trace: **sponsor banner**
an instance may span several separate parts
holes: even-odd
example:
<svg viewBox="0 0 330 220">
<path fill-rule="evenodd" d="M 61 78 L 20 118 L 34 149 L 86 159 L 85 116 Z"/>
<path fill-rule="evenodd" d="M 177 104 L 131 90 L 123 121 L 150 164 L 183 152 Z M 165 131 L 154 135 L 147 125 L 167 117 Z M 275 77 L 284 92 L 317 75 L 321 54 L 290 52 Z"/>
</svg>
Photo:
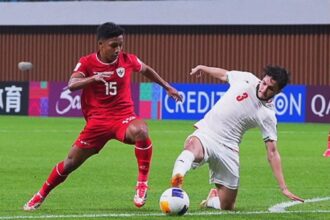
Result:
<svg viewBox="0 0 330 220">
<path fill-rule="evenodd" d="M 229 84 L 173 84 L 183 97 L 183 102 L 175 102 L 158 84 L 152 83 L 132 83 L 132 97 L 136 113 L 143 118 L 150 119 L 166 119 L 197 120 L 201 119 L 221 97 L 229 88 Z M 13 115 L 51 116 L 64 117 L 77 117 L 82 116 L 81 109 L 80 96 L 81 90 L 73 92 L 67 90 L 67 82 L 29 82 L 10 82 L 0 82 L 0 114 Z M 330 123 L 330 86 L 317 86 L 289 85 L 279 94 L 274 99 L 276 114 L 279 122 L 311 122 Z"/>
<path fill-rule="evenodd" d="M 306 109 L 306 86 L 300 85 L 289 85 L 284 88 L 282 92 L 275 96 L 274 101 L 278 122 L 303 122 L 305 121 Z"/>
<path fill-rule="evenodd" d="M 40 82 L 36 82 L 32 81 L 29 86 L 29 115 L 32 116 L 48 116 L 48 82 L 44 81 Z"/>
<path fill-rule="evenodd" d="M 131 83 L 131 88 L 132 100 L 134 104 L 134 109 L 136 114 L 139 115 L 139 103 L 140 87 L 139 89 L 140 84 L 138 83 Z"/>
<path fill-rule="evenodd" d="M 29 95 L 29 83 L 27 82 L 0 82 L 0 114 L 4 115 L 27 115 L 28 113 Z"/>
<path fill-rule="evenodd" d="M 313 122 L 330 123 L 330 87 L 328 86 L 307 86 L 307 102 L 306 109 L 307 113 L 306 122 Z"/>
<path fill-rule="evenodd" d="M 173 119 L 196 120 L 201 119 L 211 108 L 227 90 L 230 86 L 227 84 L 173 84 L 174 87 L 179 91 L 183 98 L 183 102 L 175 102 L 175 100 L 168 96 L 164 90 L 162 93 L 162 119 Z"/>
<path fill-rule="evenodd" d="M 162 119 L 171 119 L 194 120 L 198 120 L 202 118 L 221 97 L 226 92 L 229 87 L 229 84 L 172 84 L 180 92 L 183 97 L 183 102 L 176 102 L 165 93 L 167 92 L 162 92 Z M 274 102 L 276 109 L 277 117 L 279 122 L 304 122 L 305 118 L 306 94 L 306 87 L 298 85 L 291 85 L 286 87 L 283 91 L 274 98 Z"/>
<path fill-rule="evenodd" d="M 81 107 L 81 101 L 80 103 L 81 98 L 80 96 L 81 90 L 76 91 L 72 92 L 67 88 L 67 83 L 61 82 L 50 82 L 49 85 L 49 107 L 48 114 L 49 116 L 68 117 L 77 117 L 82 116 Z"/>
</svg>

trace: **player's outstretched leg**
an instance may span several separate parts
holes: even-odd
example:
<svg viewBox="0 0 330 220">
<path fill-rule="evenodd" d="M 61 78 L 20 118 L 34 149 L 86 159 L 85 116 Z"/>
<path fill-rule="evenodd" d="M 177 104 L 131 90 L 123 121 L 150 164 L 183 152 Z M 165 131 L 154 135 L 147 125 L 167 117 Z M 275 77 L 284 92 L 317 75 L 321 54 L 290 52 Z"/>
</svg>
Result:
<svg viewBox="0 0 330 220">
<path fill-rule="evenodd" d="M 135 151 L 136 159 L 137 157 L 138 169 L 138 178 L 136 188 L 136 193 L 134 197 L 134 203 L 138 208 L 142 207 L 145 203 L 147 198 L 148 184 L 148 179 L 151 160 L 152 154 L 152 145 L 151 141 L 148 137 L 147 139 L 138 141 L 136 141 Z"/>
<path fill-rule="evenodd" d="M 26 211 L 33 211 L 39 208 L 51 190 L 64 181 L 67 177 L 67 175 L 65 175 L 64 168 L 64 162 L 62 161 L 55 166 L 49 176 L 47 180 L 43 185 L 41 189 L 22 207 Z"/>
<path fill-rule="evenodd" d="M 174 187 L 182 188 L 184 177 L 187 172 L 191 169 L 192 165 L 193 162 L 195 158 L 192 152 L 188 150 L 183 150 L 176 160 L 175 164 L 173 169 L 171 182 L 171 186 Z"/>
</svg>

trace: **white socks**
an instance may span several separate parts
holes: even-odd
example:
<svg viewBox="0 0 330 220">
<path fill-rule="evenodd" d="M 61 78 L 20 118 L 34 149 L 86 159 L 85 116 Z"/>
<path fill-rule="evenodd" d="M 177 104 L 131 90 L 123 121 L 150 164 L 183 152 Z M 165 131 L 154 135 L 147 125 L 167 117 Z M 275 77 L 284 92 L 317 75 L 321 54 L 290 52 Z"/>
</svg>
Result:
<svg viewBox="0 0 330 220">
<path fill-rule="evenodd" d="M 213 197 L 209 199 L 208 198 L 206 206 L 210 208 L 218 209 L 222 209 L 220 207 L 220 202 L 219 197 Z"/>
<path fill-rule="evenodd" d="M 181 174 L 183 177 L 191 168 L 192 164 L 195 159 L 195 158 L 192 152 L 188 150 L 183 150 L 176 160 L 176 162 L 175 162 L 172 174 L 172 177 L 177 174 Z"/>
</svg>

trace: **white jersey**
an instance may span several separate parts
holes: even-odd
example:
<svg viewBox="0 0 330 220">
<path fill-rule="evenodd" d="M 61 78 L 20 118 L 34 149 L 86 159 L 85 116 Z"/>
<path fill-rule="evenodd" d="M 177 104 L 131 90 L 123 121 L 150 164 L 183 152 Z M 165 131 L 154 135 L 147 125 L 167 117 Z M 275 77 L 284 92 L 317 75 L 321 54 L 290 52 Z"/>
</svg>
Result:
<svg viewBox="0 0 330 220">
<path fill-rule="evenodd" d="M 277 141 L 277 131 L 276 127 L 277 121 L 275 115 L 274 107 L 272 102 L 268 102 L 262 101 L 257 98 L 257 92 L 256 88 L 260 81 L 258 78 L 251 73 L 248 72 L 232 71 L 227 72 L 227 77 L 230 87 L 227 91 L 204 117 L 202 120 L 198 121 L 195 125 L 198 129 L 202 129 L 214 138 L 226 146 L 239 152 L 239 145 L 246 130 L 255 127 L 260 127 L 264 141 L 271 140 Z"/>
</svg>

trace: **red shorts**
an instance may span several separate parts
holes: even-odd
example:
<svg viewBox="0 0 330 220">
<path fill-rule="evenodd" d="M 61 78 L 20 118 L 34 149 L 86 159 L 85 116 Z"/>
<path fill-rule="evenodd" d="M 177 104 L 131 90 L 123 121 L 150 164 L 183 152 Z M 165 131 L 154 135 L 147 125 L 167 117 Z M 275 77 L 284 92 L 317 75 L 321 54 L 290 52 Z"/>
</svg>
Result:
<svg viewBox="0 0 330 220">
<path fill-rule="evenodd" d="M 112 119 L 90 118 L 87 122 L 84 128 L 81 132 L 79 136 L 74 143 L 74 145 L 80 148 L 90 149 L 91 148 L 96 148 L 100 151 L 103 147 L 109 140 L 114 139 L 124 142 L 126 130 L 130 123 L 138 117 L 134 115 L 128 117 Z"/>
</svg>

